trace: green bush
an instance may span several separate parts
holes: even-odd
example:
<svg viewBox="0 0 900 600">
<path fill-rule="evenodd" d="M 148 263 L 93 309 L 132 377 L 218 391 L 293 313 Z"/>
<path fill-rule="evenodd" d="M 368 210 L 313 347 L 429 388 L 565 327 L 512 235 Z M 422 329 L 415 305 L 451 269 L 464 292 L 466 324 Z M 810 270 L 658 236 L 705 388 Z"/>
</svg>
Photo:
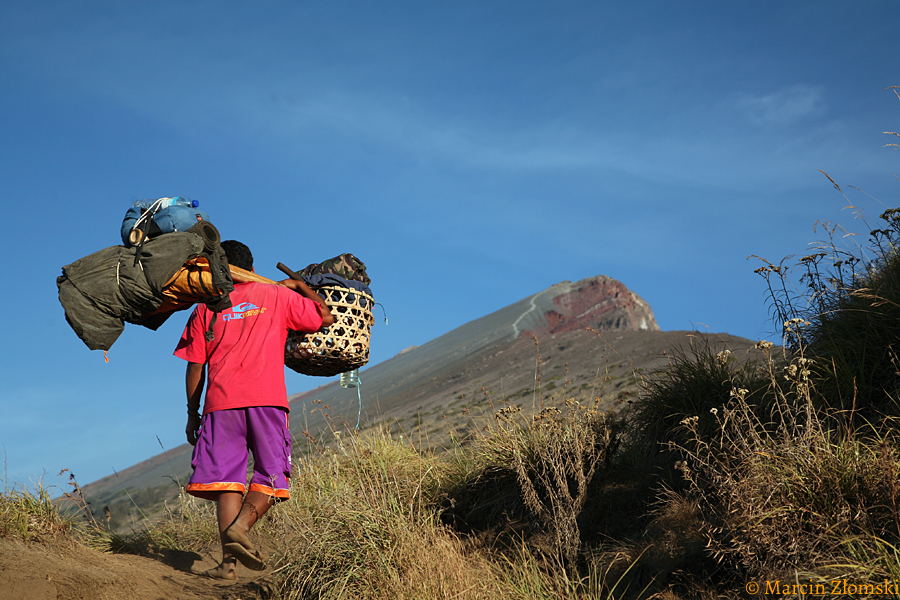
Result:
<svg viewBox="0 0 900 600">
<path fill-rule="evenodd" d="M 706 439 L 714 432 L 716 423 L 710 410 L 723 408 L 730 401 L 734 389 L 747 389 L 749 400 L 763 405 L 767 402 L 770 385 L 770 378 L 767 365 L 762 361 L 758 352 L 749 357 L 737 357 L 723 344 L 717 344 L 710 336 L 697 333 L 692 337 L 690 347 L 674 349 L 667 367 L 645 377 L 644 397 L 634 405 L 632 419 L 635 442 L 643 451 L 652 455 L 668 444 L 680 445 L 688 441 L 681 421 L 688 418 L 696 418 L 696 434 Z"/>
</svg>

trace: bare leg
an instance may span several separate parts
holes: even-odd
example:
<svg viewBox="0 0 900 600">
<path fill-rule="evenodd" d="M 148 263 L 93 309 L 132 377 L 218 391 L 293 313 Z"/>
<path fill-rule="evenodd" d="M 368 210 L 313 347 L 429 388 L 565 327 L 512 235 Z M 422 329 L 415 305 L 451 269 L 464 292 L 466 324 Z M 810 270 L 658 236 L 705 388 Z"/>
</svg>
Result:
<svg viewBox="0 0 900 600">
<path fill-rule="evenodd" d="M 235 520 L 242 509 L 242 494 L 238 492 L 221 492 L 217 499 L 217 519 L 221 542 L 223 549 L 223 559 L 221 564 L 216 567 L 205 572 L 204 574 L 215 579 L 224 579 L 231 580 L 236 579 L 236 569 L 237 559 L 223 548 L 227 542 L 224 533 Z"/>
<path fill-rule="evenodd" d="M 244 498 L 237 515 L 233 522 L 222 531 L 223 553 L 235 556 L 242 564 L 253 570 L 263 570 L 265 566 L 260 554 L 250 540 L 248 535 L 249 531 L 258 520 L 268 510 L 272 503 L 271 497 L 261 492 L 250 491 Z"/>
<path fill-rule="evenodd" d="M 236 517 L 230 525 L 236 528 L 245 534 L 249 532 L 250 528 L 264 515 L 272 504 L 272 498 L 266 494 L 256 491 L 250 491 L 244 498 L 242 504 Z"/>
</svg>

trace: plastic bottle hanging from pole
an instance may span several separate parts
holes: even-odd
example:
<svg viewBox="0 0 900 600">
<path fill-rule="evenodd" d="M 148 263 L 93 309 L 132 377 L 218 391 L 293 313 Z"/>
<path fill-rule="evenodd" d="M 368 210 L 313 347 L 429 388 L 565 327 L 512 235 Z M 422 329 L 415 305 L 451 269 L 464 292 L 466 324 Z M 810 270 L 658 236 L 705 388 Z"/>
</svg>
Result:
<svg viewBox="0 0 900 600">
<path fill-rule="evenodd" d="M 340 385 L 345 388 L 354 388 L 358 387 L 359 383 L 359 372 L 358 368 L 347 372 L 341 373 L 340 378 Z"/>
</svg>

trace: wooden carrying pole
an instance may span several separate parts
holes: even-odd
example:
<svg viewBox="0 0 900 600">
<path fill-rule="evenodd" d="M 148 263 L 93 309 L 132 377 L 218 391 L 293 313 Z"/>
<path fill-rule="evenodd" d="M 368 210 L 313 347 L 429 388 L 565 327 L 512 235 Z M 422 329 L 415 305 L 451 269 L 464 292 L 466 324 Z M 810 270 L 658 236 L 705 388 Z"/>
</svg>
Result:
<svg viewBox="0 0 900 600">
<path fill-rule="evenodd" d="M 242 269 L 233 265 L 229 265 L 233 281 L 237 283 L 255 282 L 262 283 L 280 285 L 280 283 L 256 274 L 256 273 Z"/>
</svg>

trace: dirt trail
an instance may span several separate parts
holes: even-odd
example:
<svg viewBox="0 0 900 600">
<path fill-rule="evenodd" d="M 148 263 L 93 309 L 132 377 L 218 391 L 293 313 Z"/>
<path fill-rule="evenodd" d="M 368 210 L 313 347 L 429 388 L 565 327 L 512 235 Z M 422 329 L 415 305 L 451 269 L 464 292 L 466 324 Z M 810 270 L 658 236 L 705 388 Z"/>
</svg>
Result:
<svg viewBox="0 0 900 600">
<path fill-rule="evenodd" d="M 197 600 L 201 599 L 250 600 L 263 597 L 271 585 L 268 571 L 254 572 L 239 567 L 239 579 L 234 583 L 222 583 L 193 574 L 214 567 L 216 562 L 209 553 L 173 552 L 157 560 L 133 555 L 99 553 L 64 537 L 28 543 L 0 537 L 0 600 Z"/>
</svg>

